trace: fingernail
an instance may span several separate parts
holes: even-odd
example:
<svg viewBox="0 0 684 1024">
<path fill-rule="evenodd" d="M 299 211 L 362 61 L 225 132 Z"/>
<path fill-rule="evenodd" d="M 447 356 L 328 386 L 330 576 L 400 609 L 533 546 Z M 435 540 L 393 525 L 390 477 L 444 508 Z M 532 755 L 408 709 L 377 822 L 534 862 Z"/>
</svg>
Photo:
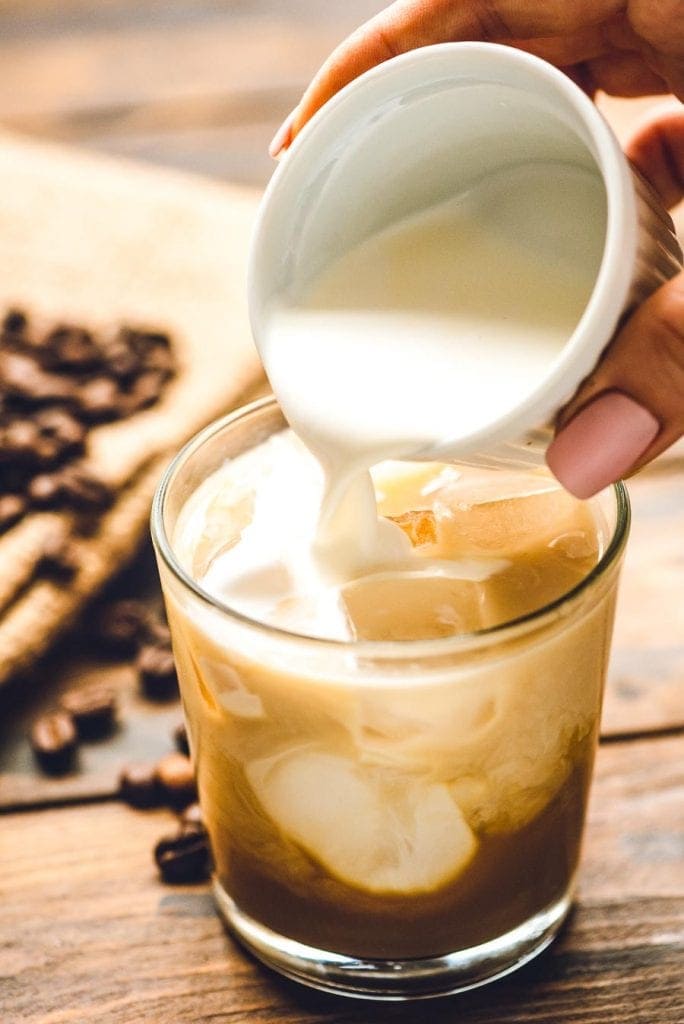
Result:
<svg viewBox="0 0 684 1024">
<path fill-rule="evenodd" d="M 268 151 L 270 156 L 275 159 L 290 143 L 294 118 L 294 111 L 289 114 L 275 134 L 269 146 Z"/>
<path fill-rule="evenodd" d="M 660 430 L 660 424 L 650 411 L 622 392 L 612 391 L 601 395 L 578 412 L 560 432 L 549 447 L 546 456 L 547 465 L 565 488 L 578 498 L 584 499 L 590 497 L 625 475 L 645 452 Z"/>
</svg>

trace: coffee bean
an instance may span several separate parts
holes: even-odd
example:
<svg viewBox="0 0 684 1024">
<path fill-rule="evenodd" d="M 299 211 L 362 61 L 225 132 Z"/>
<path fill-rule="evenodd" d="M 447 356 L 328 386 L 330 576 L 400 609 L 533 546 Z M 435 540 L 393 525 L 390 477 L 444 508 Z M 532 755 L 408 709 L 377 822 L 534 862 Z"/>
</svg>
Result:
<svg viewBox="0 0 684 1024">
<path fill-rule="evenodd" d="M 198 882 L 206 879 L 211 869 L 211 853 L 206 835 L 195 830 L 191 830 L 162 838 L 155 846 L 154 857 L 163 881 L 170 884 Z"/>
<path fill-rule="evenodd" d="M 59 325 L 44 338 L 44 346 L 51 366 L 61 369 L 82 371 L 93 368 L 101 362 L 101 353 L 90 332 L 80 327 L 69 325 Z"/>
<path fill-rule="evenodd" d="M 2 341 L 7 348 L 21 353 L 28 356 L 42 366 L 44 354 L 43 345 L 43 338 L 34 331 L 30 322 L 24 331 L 13 334 L 11 333 L 2 335 Z"/>
<path fill-rule="evenodd" d="M 74 466 L 69 466 L 53 474 L 41 474 L 33 478 L 28 487 L 28 496 L 35 506 L 52 508 L 63 505 L 78 513 L 100 513 L 109 507 L 113 499 L 113 493 L 107 485 L 91 476 L 87 471 Z"/>
<path fill-rule="evenodd" d="M 160 799 L 160 790 L 154 766 L 143 763 L 137 763 L 126 766 L 122 769 L 119 776 L 119 795 L 128 804 L 139 809 L 146 809 L 158 806 Z"/>
<path fill-rule="evenodd" d="M 146 330 L 141 333 L 142 342 L 147 345 L 149 351 L 149 347 L 162 347 L 171 350 L 171 339 L 169 334 L 164 331 Z"/>
<path fill-rule="evenodd" d="M 26 512 L 27 506 L 26 500 L 22 495 L 7 493 L 0 495 L 0 534 L 8 530 L 20 520 Z"/>
<path fill-rule="evenodd" d="M 127 327 L 122 329 L 121 333 L 130 349 L 142 358 L 146 356 L 152 348 L 159 347 L 170 349 L 171 345 L 170 337 L 167 333 L 143 328 L 135 328 Z"/>
<path fill-rule="evenodd" d="M 57 408 L 48 408 L 38 412 L 35 417 L 35 422 L 41 437 L 53 439 L 58 443 L 61 458 L 78 456 L 84 452 L 86 433 L 86 429 L 68 410 Z"/>
<path fill-rule="evenodd" d="M 40 440 L 40 432 L 35 423 L 28 419 L 17 419 L 11 421 L 4 426 L 0 432 L 0 458 L 4 461 L 9 461 L 16 463 L 36 464 L 38 460 L 37 446 Z"/>
<path fill-rule="evenodd" d="M 50 774 L 63 774 L 73 768 L 77 747 L 77 734 L 74 722 L 70 715 L 63 712 L 58 712 L 43 716 L 34 722 L 30 736 L 30 740 L 35 758 L 43 771 Z"/>
<path fill-rule="evenodd" d="M 168 624 L 159 618 L 151 617 L 147 627 L 147 638 L 152 645 L 171 650 L 171 636 Z"/>
<path fill-rule="evenodd" d="M 105 371 L 120 381 L 127 382 L 139 374 L 141 367 L 140 358 L 126 343 L 121 337 L 116 337 L 108 346 L 105 351 Z"/>
<path fill-rule="evenodd" d="M 117 702 L 115 691 L 110 687 L 97 683 L 76 688 L 67 692 L 61 700 L 62 709 L 73 717 L 80 739 L 98 739 L 109 734 L 113 731 L 116 720 Z"/>
<path fill-rule="evenodd" d="M 80 417 L 87 423 L 100 423 L 109 421 L 119 418 L 123 411 L 123 407 L 116 382 L 109 377 L 99 376 L 83 384 L 78 391 L 78 405 Z"/>
<path fill-rule="evenodd" d="M 36 464 L 40 469 L 47 470 L 55 468 L 57 464 L 62 461 L 63 453 L 62 445 L 56 438 L 52 437 L 39 435 L 33 453 Z"/>
<path fill-rule="evenodd" d="M 57 438 L 43 433 L 39 426 L 34 420 L 23 418 L 10 420 L 0 431 L 0 460 L 6 463 L 33 468 L 49 468 L 61 459 L 63 452 L 63 446 Z"/>
<path fill-rule="evenodd" d="M 101 518 L 95 514 L 91 513 L 77 513 L 73 521 L 73 530 L 74 534 L 84 538 L 91 538 L 97 533 L 101 525 Z"/>
<path fill-rule="evenodd" d="M 131 415 L 156 403 L 164 389 L 167 375 L 159 370 L 147 370 L 135 378 L 128 392 L 121 396 L 121 407 L 125 415 Z"/>
<path fill-rule="evenodd" d="M 138 357 L 144 352 L 144 346 L 141 340 L 143 336 L 140 331 L 127 325 L 120 327 L 115 337 L 115 342 L 124 346 Z"/>
<path fill-rule="evenodd" d="M 1 330 L 3 335 L 9 336 L 13 338 L 23 335 L 27 327 L 27 318 L 25 313 L 16 307 L 8 311 L 3 320 Z"/>
<path fill-rule="evenodd" d="M 110 488 L 103 482 L 93 477 L 85 470 L 69 466 L 59 474 L 59 480 L 61 491 L 67 505 L 77 511 L 104 511 L 110 506 L 113 500 L 113 494 Z"/>
<path fill-rule="evenodd" d="M 45 402 L 62 401 L 73 403 L 75 396 L 73 384 L 60 374 L 49 372 L 41 368 L 33 358 L 18 352 L 0 351 L 0 384 L 8 395 L 21 399 L 34 407 Z"/>
<path fill-rule="evenodd" d="M 186 727 L 184 723 L 180 723 L 173 729 L 173 739 L 177 750 L 182 754 L 189 756 L 190 751 Z"/>
<path fill-rule="evenodd" d="M 60 504 L 63 496 L 61 480 L 56 474 L 39 474 L 30 481 L 27 488 L 27 496 L 32 504 L 40 508 L 55 508 Z"/>
<path fill-rule="evenodd" d="M 197 793 L 193 769 L 189 757 L 179 753 L 171 753 L 162 758 L 156 765 L 156 776 L 166 803 L 173 808 L 180 809 L 197 800 Z"/>
<path fill-rule="evenodd" d="M 104 608 L 96 621 L 96 635 L 107 653 L 125 658 L 135 656 L 142 641 L 147 635 L 149 612 L 143 603 L 132 600 L 116 602 Z"/>
<path fill-rule="evenodd" d="M 167 647 L 154 644 L 146 644 L 140 651 L 136 663 L 142 691 L 148 699 L 159 701 L 169 700 L 177 696 L 178 688 L 177 678 L 173 654 Z"/>
<path fill-rule="evenodd" d="M 162 376 L 164 380 L 168 380 L 175 373 L 175 360 L 167 339 L 166 343 L 161 343 L 156 341 L 150 345 L 142 357 L 142 364 L 146 370 L 153 370 L 157 372 Z"/>
<path fill-rule="evenodd" d="M 55 538 L 46 542 L 43 551 L 36 564 L 36 573 L 41 576 L 46 577 L 54 581 L 65 583 L 70 581 L 76 574 L 80 567 L 80 561 L 78 549 L 68 538 Z"/>
<path fill-rule="evenodd" d="M 194 830 L 202 832 L 206 831 L 202 814 L 201 808 L 199 803 L 195 802 L 186 807 L 182 812 L 179 819 L 180 831 L 185 832 Z"/>
</svg>

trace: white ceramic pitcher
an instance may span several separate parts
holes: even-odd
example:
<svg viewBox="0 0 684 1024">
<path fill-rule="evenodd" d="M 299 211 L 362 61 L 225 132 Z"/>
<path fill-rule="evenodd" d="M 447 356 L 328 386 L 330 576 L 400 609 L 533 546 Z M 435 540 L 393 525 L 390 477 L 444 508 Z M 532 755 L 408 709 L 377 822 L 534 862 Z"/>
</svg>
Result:
<svg viewBox="0 0 684 1024">
<path fill-rule="evenodd" d="M 481 43 L 450 43 L 414 50 L 371 69 L 334 96 L 304 128 L 275 172 L 262 201 L 252 245 L 248 286 L 251 319 L 257 347 L 264 336 L 267 308 L 365 237 L 414 212 L 461 192 L 484 175 L 524 161 L 562 161 L 599 171 L 605 187 L 607 207 L 605 244 L 593 291 L 577 326 L 557 358 L 522 402 L 468 436 L 446 437 L 418 457 L 472 461 L 481 465 L 539 464 L 551 437 L 554 417 L 593 368 L 626 313 L 680 268 L 682 257 L 671 220 L 654 193 L 627 161 L 613 132 L 590 99 L 562 72 L 540 59 L 510 47 Z"/>
</svg>

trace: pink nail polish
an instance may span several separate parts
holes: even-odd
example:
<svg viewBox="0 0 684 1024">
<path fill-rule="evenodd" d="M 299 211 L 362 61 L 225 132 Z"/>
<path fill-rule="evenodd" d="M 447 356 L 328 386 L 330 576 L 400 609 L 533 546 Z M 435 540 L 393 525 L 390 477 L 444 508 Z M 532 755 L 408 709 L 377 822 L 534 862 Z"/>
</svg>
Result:
<svg viewBox="0 0 684 1024">
<path fill-rule="evenodd" d="M 660 424 L 650 411 L 625 394 L 614 390 L 602 394 L 580 410 L 560 432 L 549 447 L 546 456 L 547 465 L 564 487 L 578 498 L 588 498 L 622 477 L 630 470 L 652 442 L 660 430 Z"/>
<path fill-rule="evenodd" d="M 268 151 L 270 156 L 275 159 L 283 149 L 287 147 L 291 140 L 292 128 L 294 117 L 294 111 L 289 114 L 275 134 L 269 146 Z"/>
</svg>

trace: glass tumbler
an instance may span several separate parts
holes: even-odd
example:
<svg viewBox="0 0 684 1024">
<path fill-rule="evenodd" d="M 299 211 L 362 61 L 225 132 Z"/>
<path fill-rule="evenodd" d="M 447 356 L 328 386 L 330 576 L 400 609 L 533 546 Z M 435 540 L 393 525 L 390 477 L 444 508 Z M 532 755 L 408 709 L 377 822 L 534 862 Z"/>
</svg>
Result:
<svg viewBox="0 0 684 1024">
<path fill-rule="evenodd" d="M 629 525 L 626 489 L 619 483 L 592 500 L 603 533 L 602 555 L 594 569 L 563 597 L 514 621 L 464 635 L 409 641 L 328 641 L 299 635 L 248 619 L 203 590 L 179 554 L 174 535 L 183 505 L 215 470 L 287 426 L 275 400 L 265 398 L 209 426 L 179 453 L 162 479 L 153 506 L 152 529 L 172 637 L 200 800 L 215 859 L 214 892 L 220 913 L 237 939 L 269 967 L 311 986 L 345 995 L 390 1000 L 438 996 L 482 985 L 521 966 L 548 945 L 569 913 L 597 737 L 618 578 Z M 444 858 L 458 869 L 445 878 L 439 871 Z"/>
</svg>

